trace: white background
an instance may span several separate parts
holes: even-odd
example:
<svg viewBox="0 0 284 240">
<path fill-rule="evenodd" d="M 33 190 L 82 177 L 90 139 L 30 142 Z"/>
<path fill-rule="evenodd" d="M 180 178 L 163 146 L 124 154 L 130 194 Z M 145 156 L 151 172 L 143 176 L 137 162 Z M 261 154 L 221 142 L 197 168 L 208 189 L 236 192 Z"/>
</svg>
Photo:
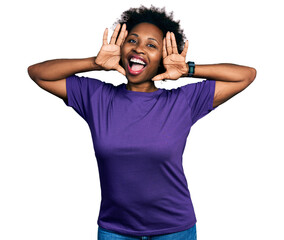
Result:
<svg viewBox="0 0 284 240">
<path fill-rule="evenodd" d="M 274 0 L 266 1 L 248 0 L 230 1 L 226 0 L 172 1 L 133 1 L 57 0 L 41 1 L 32 0 L 3 2 L 0 7 L 1 33 L 1 76 L 0 99 L 1 113 L 0 136 L 1 145 L 0 160 L 0 240 L 28 239 L 33 240 L 97 240 L 97 220 L 100 204 L 100 186 L 97 166 L 88 125 L 73 109 L 66 106 L 62 100 L 38 87 L 28 76 L 27 69 L 29 65 L 51 59 L 66 58 L 83 58 L 95 56 L 101 47 L 103 31 L 107 27 L 111 30 L 113 24 L 120 16 L 122 12 L 130 7 L 139 7 L 141 2 L 148 7 L 151 3 L 158 7 L 165 6 L 167 11 L 173 11 L 175 19 L 179 21 L 189 41 L 187 60 L 194 61 L 198 64 L 232 63 L 254 67 L 257 71 L 257 76 L 254 82 L 246 89 L 197 122 L 191 129 L 184 154 L 184 168 L 197 218 L 197 230 L 198 240 L 253 240 L 284 240 L 283 151 L 283 86 L 283 8 L 279 1 Z M 89 72 L 81 75 L 98 78 L 116 85 L 128 81 L 121 74 L 114 72 Z M 188 79 L 164 82 L 156 82 L 156 87 L 172 89 L 200 79 Z"/>
</svg>

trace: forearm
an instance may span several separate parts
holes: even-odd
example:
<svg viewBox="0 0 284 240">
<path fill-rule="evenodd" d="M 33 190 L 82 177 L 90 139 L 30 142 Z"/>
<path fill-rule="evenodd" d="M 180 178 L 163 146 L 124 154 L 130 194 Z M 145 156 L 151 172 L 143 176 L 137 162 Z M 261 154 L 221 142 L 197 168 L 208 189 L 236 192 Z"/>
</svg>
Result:
<svg viewBox="0 0 284 240">
<path fill-rule="evenodd" d="M 195 72 L 193 76 L 194 77 L 199 78 L 203 78 L 222 81 L 232 82 L 236 82 L 254 79 L 256 74 L 256 70 L 253 68 L 239 65 L 226 63 L 225 63 L 220 64 L 200 65 L 195 65 Z"/>
<path fill-rule="evenodd" d="M 99 66 L 95 64 L 95 58 L 97 57 L 89 57 L 91 58 L 73 59 L 60 59 L 50 60 L 39 63 L 32 65 L 28 68 L 28 72 L 30 76 L 33 80 L 39 79 L 41 80 L 52 81 L 62 79 L 67 77 L 76 73 L 96 70 L 100 70 L 103 69 Z"/>
</svg>

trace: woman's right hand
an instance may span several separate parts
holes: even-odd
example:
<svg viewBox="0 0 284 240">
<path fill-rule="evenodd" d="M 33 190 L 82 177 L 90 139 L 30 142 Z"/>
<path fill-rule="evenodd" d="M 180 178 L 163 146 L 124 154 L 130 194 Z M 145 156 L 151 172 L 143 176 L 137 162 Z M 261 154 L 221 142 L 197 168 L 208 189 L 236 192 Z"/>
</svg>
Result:
<svg viewBox="0 0 284 240">
<path fill-rule="evenodd" d="M 126 24 L 123 24 L 120 34 L 118 35 L 119 30 L 121 26 L 122 25 L 118 24 L 115 29 L 112 36 L 109 45 L 107 41 L 108 35 L 108 29 L 106 28 L 104 32 L 103 39 L 103 44 L 95 60 L 95 63 L 100 66 L 105 70 L 116 70 L 124 75 L 126 75 L 125 69 L 119 64 L 121 57 L 121 46 L 126 38 L 127 35 Z"/>
</svg>

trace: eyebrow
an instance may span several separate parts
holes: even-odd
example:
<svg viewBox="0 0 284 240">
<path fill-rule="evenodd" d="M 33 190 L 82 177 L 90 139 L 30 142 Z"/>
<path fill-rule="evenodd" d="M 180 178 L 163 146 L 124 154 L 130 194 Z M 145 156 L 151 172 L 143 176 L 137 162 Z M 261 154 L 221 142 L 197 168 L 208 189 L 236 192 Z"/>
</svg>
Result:
<svg viewBox="0 0 284 240">
<path fill-rule="evenodd" d="M 154 38 L 148 38 L 149 40 L 153 40 L 156 41 L 160 46 L 160 43 Z M 135 33 L 133 33 L 129 35 L 135 35 L 133 36 L 139 37 L 139 35 Z"/>
</svg>

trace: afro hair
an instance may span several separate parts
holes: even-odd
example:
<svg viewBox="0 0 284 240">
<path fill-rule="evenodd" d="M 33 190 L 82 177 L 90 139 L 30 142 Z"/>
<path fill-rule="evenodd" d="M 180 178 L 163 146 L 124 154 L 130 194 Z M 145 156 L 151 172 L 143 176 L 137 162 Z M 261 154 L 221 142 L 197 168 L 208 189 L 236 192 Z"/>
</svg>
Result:
<svg viewBox="0 0 284 240">
<path fill-rule="evenodd" d="M 138 8 L 131 8 L 123 12 L 120 19 L 114 23 L 114 26 L 118 24 L 126 24 L 126 28 L 129 33 L 137 24 L 145 22 L 153 24 L 159 28 L 163 33 L 164 38 L 168 31 L 173 32 L 175 36 L 177 44 L 178 52 L 181 53 L 183 49 L 185 36 L 182 29 L 180 27 L 180 21 L 173 21 L 173 12 L 166 14 L 165 7 L 161 8 L 156 8 L 152 4 L 150 8 L 146 8 L 146 7 L 142 5 Z"/>
</svg>

